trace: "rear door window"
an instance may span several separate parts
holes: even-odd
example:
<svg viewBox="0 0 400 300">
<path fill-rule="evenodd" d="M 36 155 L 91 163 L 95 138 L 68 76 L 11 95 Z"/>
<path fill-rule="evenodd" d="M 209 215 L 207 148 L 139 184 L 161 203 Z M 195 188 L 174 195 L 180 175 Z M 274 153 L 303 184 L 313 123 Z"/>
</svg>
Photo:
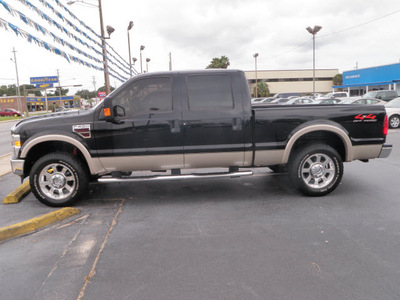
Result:
<svg viewBox="0 0 400 300">
<path fill-rule="evenodd" d="M 187 77 L 188 100 L 189 110 L 207 110 L 214 109 L 221 110 L 234 108 L 234 104 L 229 76 L 221 74 L 223 75 L 199 75 Z"/>
</svg>

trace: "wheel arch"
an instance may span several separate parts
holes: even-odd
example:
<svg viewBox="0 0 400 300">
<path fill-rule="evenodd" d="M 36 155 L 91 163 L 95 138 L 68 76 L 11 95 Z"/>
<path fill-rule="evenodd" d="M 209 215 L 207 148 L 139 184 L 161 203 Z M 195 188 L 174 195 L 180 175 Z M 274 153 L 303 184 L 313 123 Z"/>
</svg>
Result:
<svg viewBox="0 0 400 300">
<path fill-rule="evenodd" d="M 305 144 L 314 143 L 323 143 L 327 144 L 331 146 L 337 150 L 341 156 L 343 161 L 351 161 L 353 156 L 352 151 L 352 144 L 347 132 L 346 133 L 345 129 L 331 124 L 314 124 L 301 128 L 294 132 L 292 134 L 285 148 L 283 159 L 284 163 L 288 162 L 291 154 L 295 150 Z"/>
<path fill-rule="evenodd" d="M 46 154 L 54 152 L 61 151 L 74 154 L 83 162 L 91 174 L 97 174 L 103 172 L 104 169 L 96 158 L 92 158 L 87 148 L 77 140 L 71 137 L 63 135 L 47 135 L 43 136 L 40 136 L 28 141 L 21 150 L 21 158 L 25 158 L 24 169 L 24 175 L 27 176 L 35 162 L 39 158 Z"/>
</svg>

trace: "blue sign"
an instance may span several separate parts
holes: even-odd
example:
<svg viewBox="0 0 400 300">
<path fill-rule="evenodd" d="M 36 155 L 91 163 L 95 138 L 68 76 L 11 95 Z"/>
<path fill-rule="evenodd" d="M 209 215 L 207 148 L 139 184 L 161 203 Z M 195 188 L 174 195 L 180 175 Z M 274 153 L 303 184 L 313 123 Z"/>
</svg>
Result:
<svg viewBox="0 0 400 300">
<path fill-rule="evenodd" d="M 30 77 L 30 83 L 36 85 L 58 83 L 58 76 L 47 76 L 43 77 Z"/>
<path fill-rule="evenodd" d="M 363 69 L 359 69 L 350 71 L 343 72 L 343 86 L 350 86 L 354 85 L 355 86 L 376 84 L 391 83 L 400 79 L 400 64 L 398 63 L 396 64 L 388 65 Z"/>
<path fill-rule="evenodd" d="M 27 102 L 40 102 L 45 101 L 45 97 L 27 97 Z M 60 97 L 58 96 L 54 96 L 50 97 L 47 97 L 47 101 L 49 102 L 54 101 L 52 102 L 60 100 Z M 61 99 L 63 101 L 74 100 L 74 96 L 62 96 Z"/>
</svg>

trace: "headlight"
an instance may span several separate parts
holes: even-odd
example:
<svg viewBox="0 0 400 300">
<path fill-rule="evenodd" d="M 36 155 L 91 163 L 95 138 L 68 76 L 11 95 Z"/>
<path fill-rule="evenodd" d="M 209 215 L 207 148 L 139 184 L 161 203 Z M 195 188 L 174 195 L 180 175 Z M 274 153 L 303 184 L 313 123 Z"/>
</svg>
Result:
<svg viewBox="0 0 400 300">
<path fill-rule="evenodd" d="M 12 143 L 13 155 L 16 159 L 18 157 L 19 151 L 21 147 L 21 144 L 20 135 L 16 134 L 12 134 Z"/>
</svg>

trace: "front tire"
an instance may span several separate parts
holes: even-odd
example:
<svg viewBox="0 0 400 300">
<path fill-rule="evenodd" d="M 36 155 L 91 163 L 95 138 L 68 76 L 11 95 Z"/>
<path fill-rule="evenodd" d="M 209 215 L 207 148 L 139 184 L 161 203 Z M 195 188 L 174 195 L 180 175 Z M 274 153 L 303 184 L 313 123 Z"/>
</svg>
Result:
<svg viewBox="0 0 400 300">
<path fill-rule="evenodd" d="M 49 206 L 58 207 L 71 205 L 83 195 L 89 183 L 89 176 L 87 170 L 75 156 L 65 152 L 58 152 L 48 154 L 39 159 L 33 166 L 30 173 L 30 185 L 32 191 L 39 201 Z"/>
<path fill-rule="evenodd" d="M 399 128 L 400 126 L 400 116 L 396 115 L 392 115 L 394 116 L 391 116 L 389 120 L 389 124 L 390 128 Z"/>
<path fill-rule="evenodd" d="M 294 152 L 289 161 L 288 170 L 289 179 L 295 188 L 302 193 L 308 196 L 322 196 L 331 193 L 340 183 L 343 173 L 343 163 L 341 157 L 337 151 L 328 145 L 322 144 L 311 144 L 298 149 Z"/>
</svg>

